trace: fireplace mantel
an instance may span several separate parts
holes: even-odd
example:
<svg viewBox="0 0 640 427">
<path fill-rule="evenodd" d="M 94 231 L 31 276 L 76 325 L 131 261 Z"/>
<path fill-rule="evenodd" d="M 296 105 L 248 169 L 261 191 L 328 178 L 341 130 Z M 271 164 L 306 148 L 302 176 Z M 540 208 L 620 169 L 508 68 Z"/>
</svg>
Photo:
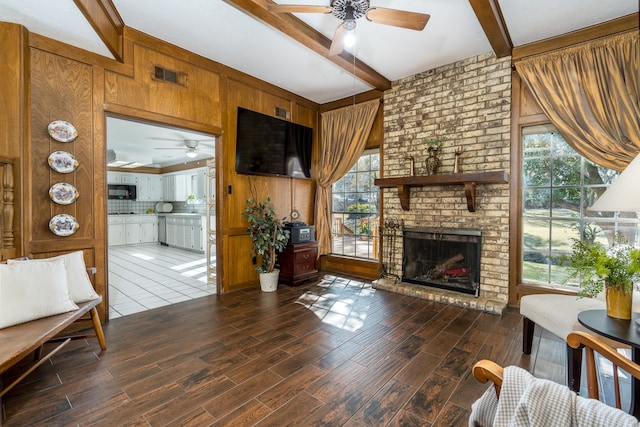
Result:
<svg viewBox="0 0 640 427">
<path fill-rule="evenodd" d="M 463 184 L 467 201 L 467 207 L 469 212 L 475 212 L 476 184 L 482 184 L 509 183 L 509 174 L 505 171 L 491 171 L 489 172 L 480 172 L 445 174 L 439 174 L 423 176 L 410 176 L 404 177 L 382 178 L 375 179 L 374 184 L 382 188 L 391 188 L 396 187 L 402 208 L 407 212 L 410 208 L 410 188 L 414 187 L 456 185 Z"/>
</svg>

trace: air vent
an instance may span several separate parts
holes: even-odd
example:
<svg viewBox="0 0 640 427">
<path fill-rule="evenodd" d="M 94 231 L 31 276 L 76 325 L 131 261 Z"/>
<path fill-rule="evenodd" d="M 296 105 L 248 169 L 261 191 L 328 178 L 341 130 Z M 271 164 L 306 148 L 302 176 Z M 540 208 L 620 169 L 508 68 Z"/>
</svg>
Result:
<svg viewBox="0 0 640 427">
<path fill-rule="evenodd" d="M 165 82 L 176 84 L 185 87 L 188 85 L 188 75 L 185 73 L 172 70 L 159 66 L 154 66 L 153 79 Z"/>
<path fill-rule="evenodd" d="M 289 111 L 286 110 L 286 109 L 278 107 L 276 107 L 275 110 L 275 115 L 278 117 L 285 119 L 290 119 Z"/>
</svg>

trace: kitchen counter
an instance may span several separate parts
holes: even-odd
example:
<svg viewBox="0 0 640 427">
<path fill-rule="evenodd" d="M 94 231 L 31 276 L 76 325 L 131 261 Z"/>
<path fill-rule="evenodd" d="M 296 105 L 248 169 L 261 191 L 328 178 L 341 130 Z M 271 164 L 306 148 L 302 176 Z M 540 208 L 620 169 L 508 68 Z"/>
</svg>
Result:
<svg viewBox="0 0 640 427">
<path fill-rule="evenodd" d="M 156 214 L 159 216 L 179 216 L 198 217 L 202 217 L 207 215 L 203 213 L 176 213 L 172 212 L 170 213 L 160 212 Z"/>
</svg>

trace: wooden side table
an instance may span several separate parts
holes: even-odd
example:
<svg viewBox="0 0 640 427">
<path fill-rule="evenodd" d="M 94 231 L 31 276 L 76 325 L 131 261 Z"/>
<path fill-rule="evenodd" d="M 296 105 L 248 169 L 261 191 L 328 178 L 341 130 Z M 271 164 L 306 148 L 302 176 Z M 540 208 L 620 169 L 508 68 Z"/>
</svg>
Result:
<svg viewBox="0 0 640 427">
<path fill-rule="evenodd" d="M 578 322 L 588 329 L 609 338 L 631 346 L 632 360 L 635 364 L 640 364 L 640 331 L 635 321 L 636 319 L 640 318 L 640 313 L 632 313 L 632 320 L 626 320 L 617 319 L 607 316 L 606 310 L 588 310 L 578 313 Z M 640 420 L 640 402 L 636 401 L 640 398 L 640 381 L 633 376 L 631 386 L 631 402 L 630 413 Z"/>
<path fill-rule="evenodd" d="M 296 286 L 305 281 L 315 279 L 319 276 L 316 264 L 317 256 L 317 241 L 310 241 L 295 244 L 289 243 L 283 252 L 278 254 L 278 262 L 280 270 L 280 282 L 292 286 Z"/>
</svg>

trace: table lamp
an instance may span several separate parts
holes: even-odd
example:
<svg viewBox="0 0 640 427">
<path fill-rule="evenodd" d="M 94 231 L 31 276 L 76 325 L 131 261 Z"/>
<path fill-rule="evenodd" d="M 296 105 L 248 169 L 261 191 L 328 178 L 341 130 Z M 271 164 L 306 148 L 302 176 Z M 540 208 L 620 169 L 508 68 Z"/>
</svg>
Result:
<svg viewBox="0 0 640 427">
<path fill-rule="evenodd" d="M 588 210 L 595 211 L 640 212 L 640 155 L 638 155 L 623 171 L 614 182 Z"/>
</svg>

